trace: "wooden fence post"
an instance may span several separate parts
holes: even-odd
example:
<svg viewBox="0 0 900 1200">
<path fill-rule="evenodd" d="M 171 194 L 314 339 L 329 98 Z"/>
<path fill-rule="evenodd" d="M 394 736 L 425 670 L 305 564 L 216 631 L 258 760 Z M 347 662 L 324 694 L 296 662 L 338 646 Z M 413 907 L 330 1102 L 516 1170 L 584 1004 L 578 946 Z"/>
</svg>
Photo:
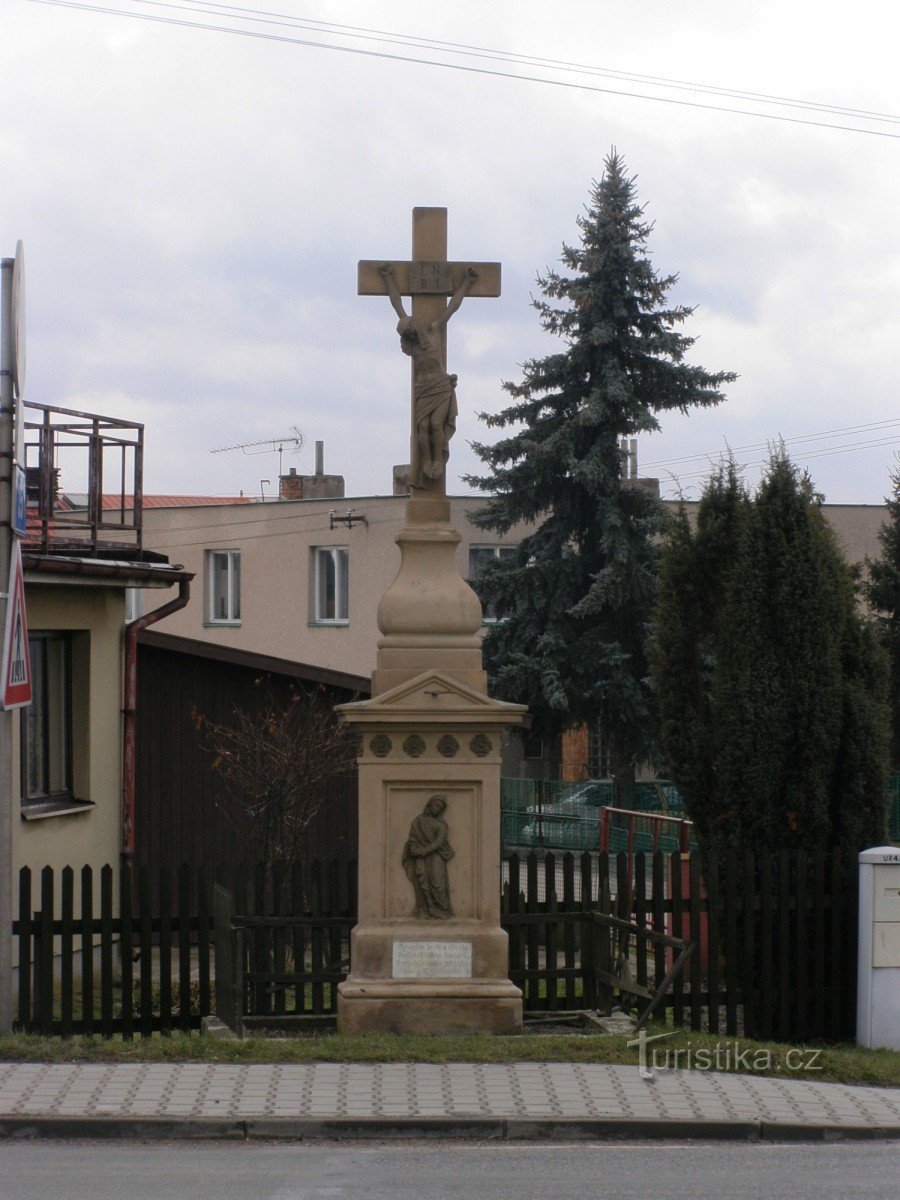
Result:
<svg viewBox="0 0 900 1200">
<path fill-rule="evenodd" d="M 239 1034 L 242 1018 L 243 983 L 239 976 L 241 967 L 236 950 L 236 942 L 233 924 L 234 912 L 234 896 L 232 892 L 217 882 L 213 891 L 213 935 L 215 958 L 215 1014 L 230 1028 Z"/>
<path fill-rule="evenodd" d="M 80 928 L 82 1000 L 82 1016 L 80 1029 L 83 1035 L 90 1036 L 94 1033 L 94 936 L 93 873 L 90 865 L 85 865 L 81 872 L 81 909 Z"/>
<path fill-rule="evenodd" d="M 61 1033 L 64 1038 L 73 1034 L 74 1006 L 74 872 L 68 864 L 63 870 L 61 876 L 61 893 L 60 972 L 60 1005 Z"/>
<path fill-rule="evenodd" d="M 38 1011 L 37 1032 L 50 1036 L 53 1032 L 54 1003 L 53 976 L 53 959 L 54 955 L 53 934 L 54 912 L 54 870 L 47 865 L 41 872 L 41 907 L 38 924 L 39 940 L 36 957 L 38 968 L 38 985 L 36 998 Z"/>
<path fill-rule="evenodd" d="M 33 946 L 31 880 L 31 870 L 26 866 L 20 869 L 19 878 L 18 956 L 19 960 L 18 1018 L 18 1026 L 27 1032 L 32 1027 L 32 962 Z"/>
</svg>

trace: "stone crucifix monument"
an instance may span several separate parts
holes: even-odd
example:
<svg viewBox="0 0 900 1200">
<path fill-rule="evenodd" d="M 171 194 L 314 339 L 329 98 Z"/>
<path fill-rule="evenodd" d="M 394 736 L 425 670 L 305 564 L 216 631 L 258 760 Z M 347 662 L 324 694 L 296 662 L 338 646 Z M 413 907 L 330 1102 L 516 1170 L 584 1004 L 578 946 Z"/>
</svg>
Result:
<svg viewBox="0 0 900 1200">
<path fill-rule="evenodd" d="M 488 698 L 481 653 L 481 605 L 456 564 L 460 536 L 451 523 L 445 481 L 450 442 L 456 423 L 456 376 L 447 372 L 446 324 L 468 297 L 500 295 L 500 264 L 447 262 L 447 213 L 442 207 L 413 209 L 412 262 L 360 261 L 359 294 L 387 297 L 397 316 L 401 348 L 412 363 L 411 466 L 406 526 L 396 538 L 402 557 L 397 577 L 382 597 L 378 608 L 379 642 L 370 700 L 339 706 L 336 711 L 359 733 L 359 917 L 352 935 L 351 974 L 338 988 L 338 1024 L 341 1032 L 452 1033 L 521 1031 L 522 993 L 509 981 L 507 936 L 500 926 L 500 749 L 503 730 L 527 720 L 525 707 Z M 411 296 L 411 313 L 404 307 L 403 296 Z"/>
</svg>

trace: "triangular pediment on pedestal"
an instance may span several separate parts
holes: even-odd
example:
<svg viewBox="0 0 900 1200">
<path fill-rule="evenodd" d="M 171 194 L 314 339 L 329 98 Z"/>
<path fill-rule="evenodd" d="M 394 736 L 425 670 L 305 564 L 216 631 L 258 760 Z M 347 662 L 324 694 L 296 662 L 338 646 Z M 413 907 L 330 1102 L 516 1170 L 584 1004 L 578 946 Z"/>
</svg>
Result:
<svg viewBox="0 0 900 1200">
<path fill-rule="evenodd" d="M 482 722 L 504 722 L 508 724 L 521 724 L 527 713 L 527 706 L 494 699 L 441 671 L 429 670 L 368 700 L 336 706 L 335 711 L 350 721 L 408 720 L 412 717 L 442 721 L 449 719 Z"/>
</svg>

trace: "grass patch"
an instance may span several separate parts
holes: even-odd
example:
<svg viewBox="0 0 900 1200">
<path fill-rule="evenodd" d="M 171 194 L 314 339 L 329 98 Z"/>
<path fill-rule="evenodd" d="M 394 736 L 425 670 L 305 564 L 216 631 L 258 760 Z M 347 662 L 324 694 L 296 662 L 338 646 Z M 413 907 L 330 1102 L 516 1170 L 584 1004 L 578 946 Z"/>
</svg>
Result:
<svg viewBox="0 0 900 1200">
<path fill-rule="evenodd" d="M 561 1062 L 638 1064 L 637 1049 L 627 1047 L 628 1035 L 577 1035 L 525 1034 L 514 1038 L 479 1035 L 452 1037 L 405 1037 L 390 1035 L 355 1037 L 330 1034 L 292 1038 L 249 1038 L 242 1041 L 222 1041 L 194 1034 L 176 1033 L 124 1042 L 120 1039 L 84 1038 L 46 1038 L 22 1034 L 0 1037 L 0 1062 L 150 1062 L 181 1061 L 239 1063 L 341 1062 L 467 1062 L 490 1063 L 525 1062 Z M 735 1046 L 745 1055 L 737 1071 L 824 1082 L 900 1087 L 900 1051 L 864 1049 L 850 1045 L 796 1047 L 680 1031 L 660 1044 L 670 1051 L 691 1052 L 695 1062 L 698 1051 L 704 1050 L 714 1059 L 716 1046 L 731 1046 L 730 1065 L 734 1071 Z M 813 1050 L 818 1050 L 814 1070 L 788 1070 L 786 1062 L 811 1060 Z M 802 1054 L 786 1060 L 788 1050 L 802 1050 Z M 768 1069 L 758 1069 L 765 1058 Z M 719 1060 L 725 1066 L 724 1049 Z"/>
</svg>

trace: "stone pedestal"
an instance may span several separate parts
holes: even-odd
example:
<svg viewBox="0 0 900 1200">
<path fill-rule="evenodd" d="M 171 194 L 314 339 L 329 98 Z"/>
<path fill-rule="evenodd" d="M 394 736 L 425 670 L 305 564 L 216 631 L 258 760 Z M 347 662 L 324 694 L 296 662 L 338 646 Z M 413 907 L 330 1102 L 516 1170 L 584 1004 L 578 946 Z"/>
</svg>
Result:
<svg viewBox="0 0 900 1200">
<path fill-rule="evenodd" d="M 411 500 L 407 527 L 398 537 L 402 558 L 400 572 L 379 605 L 380 644 L 371 700 L 340 706 L 336 711 L 359 732 L 359 922 L 352 934 L 352 973 L 338 988 L 338 1021 L 340 1032 L 451 1033 L 521 1031 L 522 993 L 509 980 L 507 937 L 500 925 L 500 749 L 503 730 L 526 720 L 526 708 L 487 697 L 480 648 L 481 609 L 477 597 L 454 566 L 459 535 L 450 526 L 446 499 Z M 426 855 L 428 837 L 437 849 Z"/>
</svg>

